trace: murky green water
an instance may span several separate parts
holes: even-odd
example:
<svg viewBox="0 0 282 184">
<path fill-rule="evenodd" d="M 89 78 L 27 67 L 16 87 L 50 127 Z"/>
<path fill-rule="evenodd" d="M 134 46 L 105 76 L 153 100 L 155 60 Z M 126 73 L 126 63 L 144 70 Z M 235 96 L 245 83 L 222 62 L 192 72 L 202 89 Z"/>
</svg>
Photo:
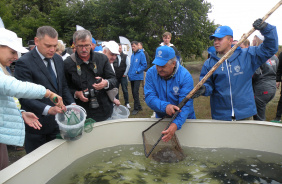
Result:
<svg viewBox="0 0 282 184">
<path fill-rule="evenodd" d="M 218 149 L 208 149 L 183 147 L 184 151 L 187 156 L 185 160 L 178 163 L 159 163 L 153 160 L 147 159 L 144 155 L 142 145 L 130 145 L 128 146 L 117 146 L 96 151 L 76 161 L 48 182 L 50 184 L 85 184 L 89 183 L 102 184 L 130 184 L 134 183 L 139 184 L 164 183 L 168 184 L 193 183 L 271 183 L 273 184 L 282 183 L 282 155 L 256 151 L 224 148 Z"/>
</svg>

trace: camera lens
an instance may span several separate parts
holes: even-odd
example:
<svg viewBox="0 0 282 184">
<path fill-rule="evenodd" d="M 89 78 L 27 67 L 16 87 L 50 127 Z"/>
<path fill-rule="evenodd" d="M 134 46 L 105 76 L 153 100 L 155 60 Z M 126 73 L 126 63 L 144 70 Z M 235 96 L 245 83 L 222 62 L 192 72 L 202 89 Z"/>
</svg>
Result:
<svg viewBox="0 0 282 184">
<path fill-rule="evenodd" d="M 83 91 L 83 94 L 85 98 L 89 98 L 89 91 L 85 91 L 84 93 Z"/>
<path fill-rule="evenodd" d="M 96 97 L 95 98 L 91 98 L 90 101 L 89 106 L 90 104 L 90 108 L 94 108 L 94 109 L 99 107 L 99 104 Z"/>
<path fill-rule="evenodd" d="M 90 89 L 90 97 L 95 97 L 95 93 L 94 89 Z"/>
</svg>

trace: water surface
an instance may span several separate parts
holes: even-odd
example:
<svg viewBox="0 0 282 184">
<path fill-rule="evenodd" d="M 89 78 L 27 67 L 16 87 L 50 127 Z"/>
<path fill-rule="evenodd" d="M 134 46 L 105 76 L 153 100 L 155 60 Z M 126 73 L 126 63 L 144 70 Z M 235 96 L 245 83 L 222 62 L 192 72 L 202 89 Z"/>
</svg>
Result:
<svg viewBox="0 0 282 184">
<path fill-rule="evenodd" d="M 85 184 L 89 183 L 104 184 L 130 184 L 134 183 L 139 184 L 164 183 L 168 184 L 193 183 L 270 183 L 275 184 L 282 183 L 282 155 L 264 152 L 248 150 L 226 148 L 214 149 L 210 149 L 183 147 L 184 152 L 187 156 L 185 160 L 177 163 L 160 163 L 145 157 L 142 145 L 127 145 L 125 146 L 117 146 L 96 151 L 79 159 L 72 163 L 69 167 L 62 171 L 48 182 L 48 184 Z"/>
</svg>

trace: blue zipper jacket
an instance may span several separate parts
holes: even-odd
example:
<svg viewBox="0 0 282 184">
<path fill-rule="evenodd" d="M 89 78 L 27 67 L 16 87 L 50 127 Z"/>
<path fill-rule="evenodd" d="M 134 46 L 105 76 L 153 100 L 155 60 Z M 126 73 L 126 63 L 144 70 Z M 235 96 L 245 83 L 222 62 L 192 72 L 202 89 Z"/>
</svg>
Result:
<svg viewBox="0 0 282 184">
<path fill-rule="evenodd" d="M 206 88 L 204 96 L 210 96 L 210 102 L 212 118 L 219 120 L 232 120 L 232 111 L 237 121 L 238 120 L 250 117 L 257 113 L 252 86 L 252 76 L 257 68 L 266 61 L 278 51 L 278 39 L 276 27 L 269 24 L 261 31 L 265 38 L 263 43 L 257 47 L 251 47 L 243 49 L 238 47 L 230 58 L 227 59 L 212 75 L 204 84 Z M 206 60 L 202 68 L 200 76 L 200 81 L 220 59 L 216 56 L 216 52 L 213 52 L 208 60 Z"/>
<path fill-rule="evenodd" d="M 156 65 L 152 66 L 147 72 L 146 77 L 146 81 L 144 89 L 145 96 L 145 100 L 147 104 L 150 108 L 156 112 L 156 117 L 158 118 L 165 117 L 166 113 L 165 109 L 168 104 L 177 105 L 184 99 L 193 88 L 193 80 L 191 74 L 182 66 L 177 63 L 176 71 L 173 77 L 167 80 L 165 80 L 159 76 L 157 72 Z M 183 107 L 178 115 L 173 122 L 177 125 L 177 130 L 181 129 L 182 126 L 186 119 L 196 119 L 193 104 L 193 100 L 189 100 Z"/>
<path fill-rule="evenodd" d="M 0 143 L 11 145 L 21 146 L 24 144 L 25 134 L 25 127 L 21 112 L 17 107 L 13 97 L 14 96 L 18 98 L 36 98 L 40 99 L 44 97 L 46 90 L 43 86 L 35 84 L 28 82 L 24 82 L 20 81 L 13 77 L 5 75 L 0 66 L 0 76 L 1 80 L 0 85 Z"/>
<path fill-rule="evenodd" d="M 128 76 L 130 81 L 143 80 L 144 76 L 143 77 L 143 72 L 147 67 L 147 63 L 145 55 L 143 51 L 139 50 L 137 52 L 132 54 L 131 57 L 131 59 L 130 68 L 128 72 Z"/>
</svg>

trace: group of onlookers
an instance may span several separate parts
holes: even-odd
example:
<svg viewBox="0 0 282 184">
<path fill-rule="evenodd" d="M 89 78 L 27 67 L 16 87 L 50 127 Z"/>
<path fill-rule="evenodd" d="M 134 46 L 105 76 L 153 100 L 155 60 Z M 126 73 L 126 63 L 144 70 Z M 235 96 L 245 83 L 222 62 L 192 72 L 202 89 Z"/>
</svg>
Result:
<svg viewBox="0 0 282 184">
<path fill-rule="evenodd" d="M 221 65 L 181 109 L 177 105 L 187 96 L 194 86 L 192 77 L 188 70 L 181 65 L 180 54 L 174 45 L 170 43 L 172 34 L 168 32 L 163 34 L 163 41 L 156 50 L 154 59 L 151 65 L 148 54 L 143 48 L 143 43 L 135 41 L 131 42 L 132 54 L 130 59 L 122 50 L 122 45 L 113 41 L 103 42 L 103 48 L 95 51 L 95 40 L 89 30 L 80 30 L 75 32 L 73 36 L 73 52 L 64 59 L 60 56 L 65 50 L 63 43 L 58 42 L 58 32 L 50 26 L 43 26 L 37 29 L 33 47 L 28 53 L 16 40 L 18 35 L 6 29 L 0 29 L 0 60 L 1 66 L 0 73 L 2 80 L 0 84 L 1 113 L 0 120 L 0 170 L 8 165 L 8 158 L 6 144 L 22 146 L 25 142 L 25 152 L 29 153 L 45 143 L 54 139 L 59 132 L 58 125 L 53 116 L 66 110 L 65 105 L 73 104 L 82 106 L 87 111 L 87 118 L 91 118 L 98 122 L 111 119 L 114 105 L 120 105 L 118 89 L 121 83 L 126 108 L 131 108 L 129 104 L 127 85 L 129 80 L 131 85 L 133 100 L 133 106 L 132 115 L 136 115 L 142 108 L 139 97 L 140 84 L 144 81 L 143 85 L 146 104 L 155 112 L 157 119 L 166 116 L 172 117 L 176 111 L 180 111 L 167 130 L 162 131 L 164 141 L 170 141 L 176 130 L 180 130 L 186 119 L 196 119 L 193 104 L 193 99 L 201 96 L 210 96 L 211 113 L 213 119 L 230 121 L 254 119 L 259 120 L 265 120 L 265 104 L 273 98 L 276 90 L 279 86 L 272 82 L 277 65 L 277 59 L 273 57 L 278 49 L 278 40 L 276 27 L 257 19 L 253 25 L 261 34 L 252 46 L 244 48 L 239 46 L 232 55 L 224 61 Z M 214 48 L 209 50 L 209 57 L 203 65 L 200 76 L 200 81 L 212 68 L 233 46 L 233 30 L 227 26 L 219 26 L 209 38 L 214 41 Z M 17 59 L 14 74 L 15 78 L 10 75 L 7 67 Z M 17 97 L 20 101 L 22 112 L 18 110 L 12 97 Z M 25 54 L 21 57 L 17 58 L 17 51 Z M 281 119 L 280 107 L 277 117 Z M 281 82 L 281 77 L 277 77 L 277 81 Z"/>
</svg>

